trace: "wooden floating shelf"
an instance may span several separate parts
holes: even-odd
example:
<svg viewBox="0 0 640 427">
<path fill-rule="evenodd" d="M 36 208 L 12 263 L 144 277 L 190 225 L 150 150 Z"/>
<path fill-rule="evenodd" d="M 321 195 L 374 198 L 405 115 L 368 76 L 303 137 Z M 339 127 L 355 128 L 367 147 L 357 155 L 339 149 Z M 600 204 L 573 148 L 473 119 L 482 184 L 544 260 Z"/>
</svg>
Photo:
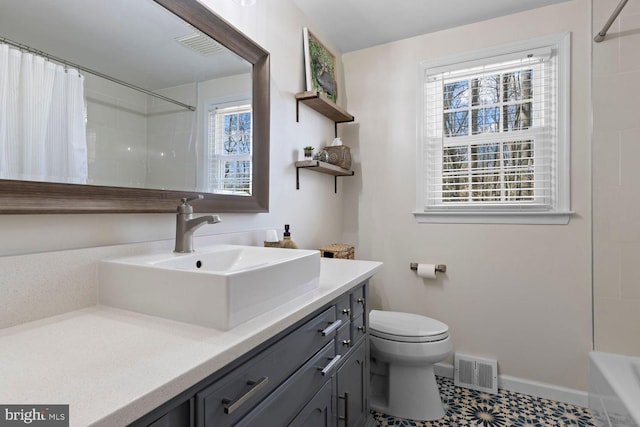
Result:
<svg viewBox="0 0 640 427">
<path fill-rule="evenodd" d="M 317 91 L 307 91 L 298 93 L 295 95 L 297 103 L 301 102 L 306 105 L 335 122 L 336 123 L 354 122 L 354 116 L 350 114 L 346 111 L 330 100 L 323 94 Z"/>
<path fill-rule="evenodd" d="M 295 162 L 296 170 L 296 189 L 299 190 L 299 169 L 309 169 L 318 172 L 328 174 L 334 176 L 334 192 L 337 193 L 337 176 L 353 176 L 355 172 L 335 165 L 317 160 L 303 160 Z"/>
<path fill-rule="evenodd" d="M 319 172 L 333 175 L 338 176 L 350 176 L 355 175 L 353 171 L 328 163 L 317 160 L 303 160 L 295 162 L 295 166 L 299 168 L 314 168 L 315 171 Z"/>
</svg>

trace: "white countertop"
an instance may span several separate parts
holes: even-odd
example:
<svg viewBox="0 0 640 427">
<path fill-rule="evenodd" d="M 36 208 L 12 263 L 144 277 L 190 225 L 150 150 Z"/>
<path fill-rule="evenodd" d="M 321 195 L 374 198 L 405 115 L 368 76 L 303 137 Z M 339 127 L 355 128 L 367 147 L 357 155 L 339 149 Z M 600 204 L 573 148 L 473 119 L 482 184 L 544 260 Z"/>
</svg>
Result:
<svg viewBox="0 0 640 427">
<path fill-rule="evenodd" d="M 101 306 L 96 306 L 0 330 L 0 404 L 70 404 L 70 426 L 125 426 L 226 365 L 371 276 L 382 268 L 382 263 L 322 258 L 319 288 L 228 331 L 222 331 Z"/>
</svg>

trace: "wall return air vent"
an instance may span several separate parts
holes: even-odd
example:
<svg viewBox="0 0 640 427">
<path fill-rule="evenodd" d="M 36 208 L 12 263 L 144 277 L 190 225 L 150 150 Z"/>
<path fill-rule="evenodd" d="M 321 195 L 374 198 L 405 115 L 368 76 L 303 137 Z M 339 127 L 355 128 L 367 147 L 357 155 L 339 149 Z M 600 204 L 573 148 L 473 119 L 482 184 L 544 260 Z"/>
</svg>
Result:
<svg viewBox="0 0 640 427">
<path fill-rule="evenodd" d="M 487 392 L 493 394 L 497 394 L 498 390 L 497 367 L 497 360 L 485 359 L 466 355 L 459 353 L 455 353 L 454 385 L 457 386 Z"/>
</svg>

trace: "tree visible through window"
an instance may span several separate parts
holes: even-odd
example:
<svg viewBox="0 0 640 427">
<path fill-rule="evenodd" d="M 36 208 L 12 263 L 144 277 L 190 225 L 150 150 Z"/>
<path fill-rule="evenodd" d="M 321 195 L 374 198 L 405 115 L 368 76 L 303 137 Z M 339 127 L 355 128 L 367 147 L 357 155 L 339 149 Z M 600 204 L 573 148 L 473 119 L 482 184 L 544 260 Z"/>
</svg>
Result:
<svg viewBox="0 0 640 427">
<path fill-rule="evenodd" d="M 228 107 L 215 107 L 210 109 L 208 122 L 209 128 L 209 187 L 212 192 L 222 194 L 251 195 L 252 173 L 252 120 L 251 105 L 240 105 Z"/>
<path fill-rule="evenodd" d="M 520 136 L 511 140 L 479 143 L 467 142 L 463 144 L 456 143 L 456 138 L 475 135 L 507 133 L 532 129 L 533 88 L 534 68 L 524 68 L 519 70 L 467 79 L 448 81 L 443 84 L 443 135 L 448 141 L 444 144 L 442 164 L 443 169 L 442 188 L 442 199 L 443 203 L 468 201 L 489 202 L 523 200 L 534 200 L 534 139 Z"/>
</svg>

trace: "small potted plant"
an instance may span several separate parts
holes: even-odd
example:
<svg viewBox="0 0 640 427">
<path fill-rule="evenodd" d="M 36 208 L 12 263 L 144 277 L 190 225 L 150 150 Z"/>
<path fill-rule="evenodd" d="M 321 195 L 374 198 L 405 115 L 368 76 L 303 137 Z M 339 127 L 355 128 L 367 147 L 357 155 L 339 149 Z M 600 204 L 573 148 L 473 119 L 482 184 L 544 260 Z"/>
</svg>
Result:
<svg viewBox="0 0 640 427">
<path fill-rule="evenodd" d="M 310 146 L 305 146 L 303 149 L 305 158 L 312 158 L 313 154 L 314 147 Z"/>
</svg>

